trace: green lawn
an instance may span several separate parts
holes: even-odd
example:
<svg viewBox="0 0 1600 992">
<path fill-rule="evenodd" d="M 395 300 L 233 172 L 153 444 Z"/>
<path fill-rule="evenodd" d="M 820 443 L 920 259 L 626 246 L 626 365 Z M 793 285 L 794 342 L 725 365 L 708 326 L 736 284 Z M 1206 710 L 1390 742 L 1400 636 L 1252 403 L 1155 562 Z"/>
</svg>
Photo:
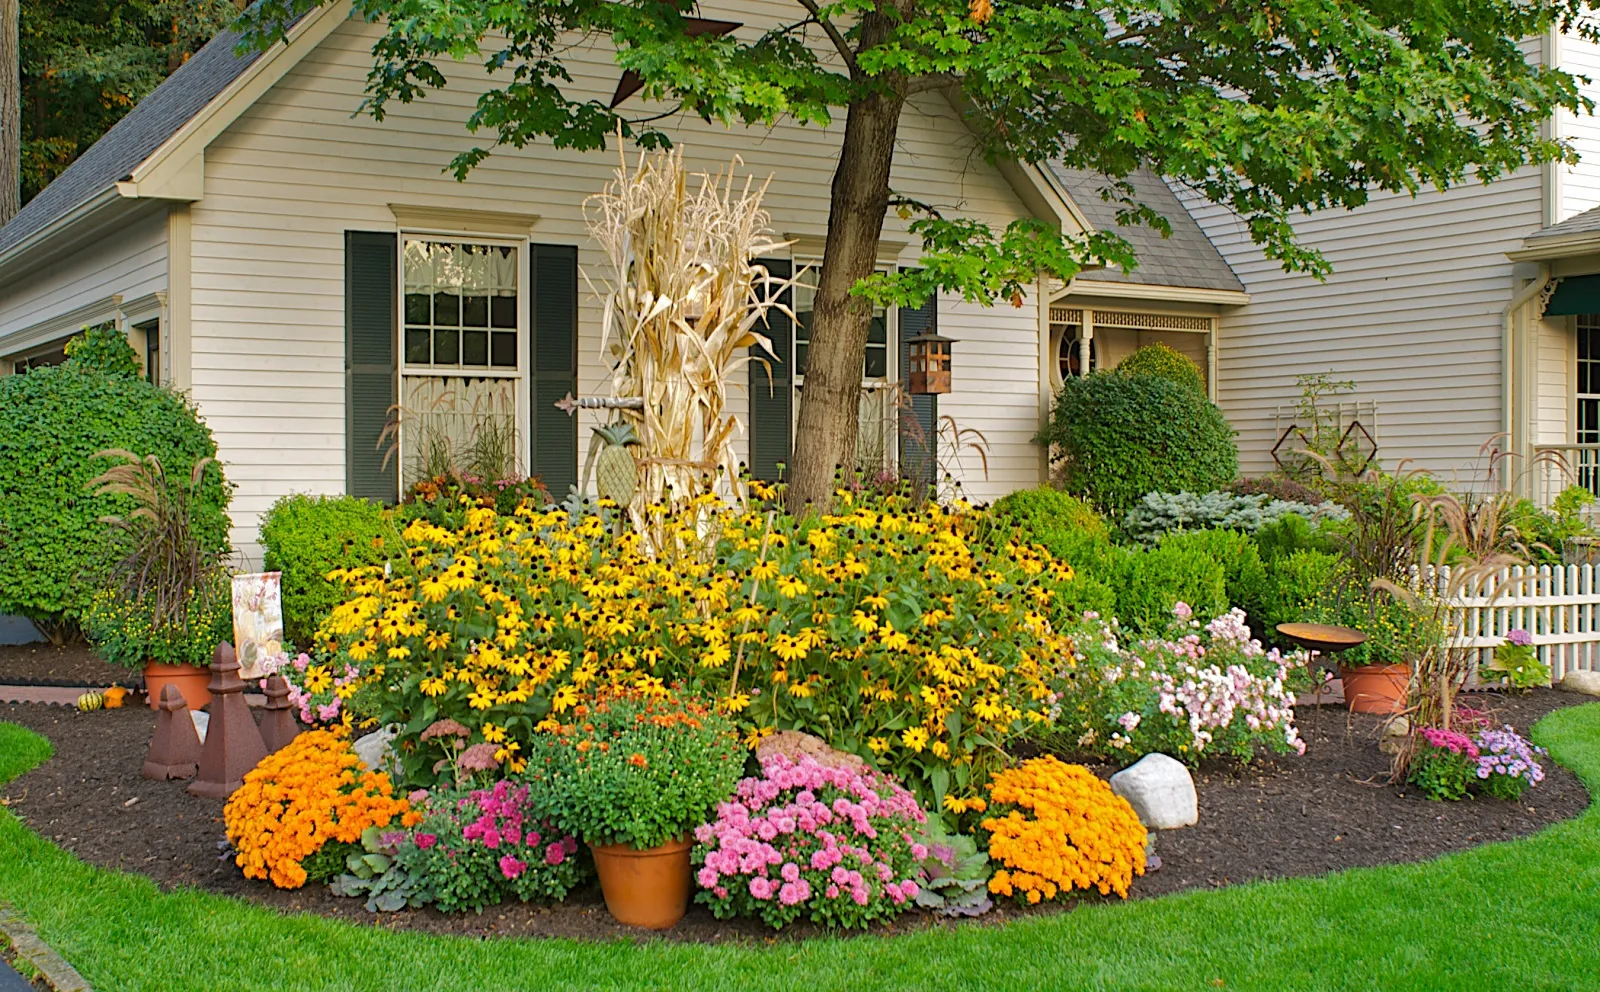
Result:
<svg viewBox="0 0 1600 992">
<path fill-rule="evenodd" d="M 1108 906 L 994 927 L 758 947 L 508 940 L 493 942 L 386 932 L 309 916 L 285 916 L 217 896 L 191 892 L 165 895 L 141 877 L 91 868 L 26 830 L 9 811 L 0 810 L 0 892 L 98 989 L 215 992 L 234 989 L 471 990 L 636 988 L 848 990 L 901 989 L 1197 989 L 1565 990 L 1600 987 L 1600 809 L 1525 840 L 1494 845 L 1420 865 L 1354 871 L 1318 879 L 1277 882 Z M 1533 735 L 1594 791 L 1600 788 L 1600 703 L 1556 712 L 1537 724 Z M 22 728 L 0 723 L 0 781 L 15 776 L 49 755 L 48 744 Z"/>
</svg>

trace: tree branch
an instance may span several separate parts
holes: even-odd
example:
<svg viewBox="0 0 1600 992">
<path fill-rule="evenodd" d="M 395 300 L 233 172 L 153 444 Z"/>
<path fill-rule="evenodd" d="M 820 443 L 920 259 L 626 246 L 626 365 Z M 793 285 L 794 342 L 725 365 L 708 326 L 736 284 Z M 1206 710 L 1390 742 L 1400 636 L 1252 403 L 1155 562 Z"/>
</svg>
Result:
<svg viewBox="0 0 1600 992">
<path fill-rule="evenodd" d="M 852 73 L 857 72 L 857 65 L 855 55 L 843 34 L 831 21 L 823 17 L 815 0 L 798 0 L 798 2 L 810 12 L 813 18 L 826 33 Z"/>
</svg>

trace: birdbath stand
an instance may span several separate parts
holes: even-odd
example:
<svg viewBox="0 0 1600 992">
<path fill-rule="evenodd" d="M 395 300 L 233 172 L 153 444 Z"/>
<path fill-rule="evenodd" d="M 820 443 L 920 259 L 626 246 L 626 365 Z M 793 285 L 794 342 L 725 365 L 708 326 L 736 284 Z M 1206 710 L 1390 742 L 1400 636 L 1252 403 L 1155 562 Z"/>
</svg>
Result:
<svg viewBox="0 0 1600 992">
<path fill-rule="evenodd" d="M 1295 622 L 1278 624 L 1275 629 L 1281 636 L 1300 647 L 1319 654 L 1335 655 L 1360 645 L 1368 639 L 1368 635 L 1356 629 L 1333 625 Z M 1313 689 L 1316 706 L 1320 712 L 1320 699 L 1325 681 L 1317 681 Z"/>
</svg>

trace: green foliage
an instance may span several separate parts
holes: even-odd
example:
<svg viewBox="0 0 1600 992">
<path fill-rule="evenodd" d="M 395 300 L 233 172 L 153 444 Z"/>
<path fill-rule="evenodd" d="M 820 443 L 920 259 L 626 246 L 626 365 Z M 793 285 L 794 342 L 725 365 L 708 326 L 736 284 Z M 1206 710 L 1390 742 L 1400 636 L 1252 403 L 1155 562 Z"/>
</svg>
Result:
<svg viewBox="0 0 1600 992">
<path fill-rule="evenodd" d="M 946 85 L 964 106 L 983 155 L 1032 163 L 1053 159 L 1107 176 L 1104 193 L 1123 221 L 1170 229 L 1122 178 L 1144 166 L 1232 209 L 1267 255 L 1294 269 L 1326 273 L 1322 255 L 1297 243 L 1290 220 L 1302 210 L 1361 207 L 1375 191 L 1407 192 L 1498 178 L 1532 161 L 1575 160 L 1575 154 L 1543 130 L 1555 107 L 1580 112 L 1589 105 L 1571 74 L 1530 60 L 1505 38 L 1538 37 L 1564 21 L 1580 36 L 1594 36 L 1580 0 L 1545 0 L 1486 6 L 1461 0 L 1432 0 L 1422 6 L 1350 5 L 1334 17 L 1316 0 L 1245 0 L 1219 18 L 1211 9 L 1146 0 L 980 5 L 961 0 L 832 0 L 731 34 L 696 33 L 685 6 L 642 1 L 458 5 L 441 0 L 356 0 L 355 12 L 385 31 L 376 44 L 364 108 L 378 118 L 445 85 L 441 63 L 465 59 L 498 72 L 464 123 L 510 149 L 548 138 L 556 148 L 599 149 L 614 134 L 657 148 L 671 141 L 659 117 L 597 101 L 564 63 L 565 43 L 574 36 L 603 37 L 619 68 L 638 74 L 642 98 L 724 125 L 769 127 L 781 119 L 826 126 L 842 106 L 876 110 L 846 115 L 848 131 L 888 126 L 891 143 L 903 98 L 913 91 Z M 1056 277 L 1074 274 L 1094 245 L 1025 220 L 1000 234 L 903 197 L 894 205 L 925 214 L 929 259 L 903 277 L 909 287 L 933 270 L 944 288 L 974 298 L 1004 298 L 1035 280 L 1041 260 Z M 265 50 L 318 0 L 262 0 L 241 18 L 248 43 Z M 450 165 L 462 177 L 489 155 L 489 143 L 462 151 Z M 1361 66 L 1330 87 L 1329 67 Z M 868 195 L 890 199 L 886 181 Z"/>
<path fill-rule="evenodd" d="M 1334 502 L 1320 502 L 1314 505 L 1276 500 L 1264 494 L 1238 496 L 1222 490 L 1203 494 L 1159 492 L 1146 493 L 1123 519 L 1123 530 L 1127 535 L 1145 543 L 1156 543 L 1164 533 L 1176 530 L 1205 529 L 1227 529 L 1252 534 L 1287 515 L 1298 515 L 1319 523 L 1349 519 L 1349 512 Z"/>
<path fill-rule="evenodd" d="M 1444 801 L 1453 801 L 1467 798 L 1476 779 L 1477 762 L 1464 752 L 1423 744 L 1413 762 L 1410 780 L 1427 799 Z"/>
<path fill-rule="evenodd" d="M 988 911 L 993 904 L 986 887 L 991 873 L 988 854 L 980 849 L 975 839 L 968 834 L 947 834 L 939 817 L 930 817 L 918 840 L 928 849 L 928 857 L 922 862 L 920 891 L 916 898 L 917 904 L 940 915 L 955 917 L 979 916 Z"/>
<path fill-rule="evenodd" d="M 133 377 L 110 374 L 72 362 L 0 379 L 0 540 L 7 550 L 0 558 L 0 613 L 17 613 L 44 623 L 77 615 L 94 595 L 107 562 L 107 528 L 100 518 L 130 513 L 136 503 L 129 495 L 91 493 L 89 483 L 113 464 L 99 453 L 115 448 L 158 457 L 168 473 L 186 478 L 198 460 L 215 457 L 216 447 L 208 429 L 181 395 Z M 205 548 L 220 551 L 228 548 L 228 489 L 218 466 L 208 466 L 194 504 L 192 527 Z"/>
<path fill-rule="evenodd" d="M 1254 622 L 1259 616 L 1271 583 L 1256 544 L 1248 535 L 1232 530 L 1213 529 L 1170 533 L 1161 540 L 1162 547 L 1170 545 L 1177 552 L 1194 552 L 1205 555 L 1222 567 L 1225 578 L 1225 592 L 1228 605 L 1243 608 Z"/>
<path fill-rule="evenodd" d="M 1327 498 L 1320 490 L 1288 478 L 1276 476 L 1242 477 L 1228 484 L 1225 489 L 1232 494 L 1241 496 L 1265 494 L 1276 500 L 1316 505 Z"/>
<path fill-rule="evenodd" d="M 731 797 L 742 774 L 747 756 L 730 720 L 695 702 L 633 693 L 608 691 L 584 699 L 561 727 L 533 738 L 526 774 L 533 803 L 558 828 L 593 845 L 621 844 L 639 850 L 654 848 L 679 837 L 712 818 L 718 805 Z"/>
<path fill-rule="evenodd" d="M 1432 600 L 1423 599 L 1414 604 L 1384 593 L 1363 596 L 1347 582 L 1343 589 L 1323 589 L 1305 620 L 1353 628 L 1367 634 L 1368 638 L 1364 643 L 1339 654 L 1338 661 L 1341 665 L 1356 666 L 1372 664 L 1414 664 L 1430 646 L 1437 644 L 1444 634 Z M 1348 572 L 1341 568 L 1341 574 L 1348 576 Z"/>
<path fill-rule="evenodd" d="M 1114 585 L 1117 596 L 1116 616 L 1123 625 L 1139 633 L 1156 633 L 1166 629 L 1175 603 L 1182 602 L 1190 605 L 1196 617 L 1204 621 L 1225 613 L 1229 609 L 1226 568 L 1206 548 L 1179 541 L 1169 546 L 1166 542 L 1145 552 L 1130 554 L 1123 558 Z"/>
<path fill-rule="evenodd" d="M 1254 535 L 1262 559 L 1267 562 L 1289 557 L 1299 551 L 1330 551 L 1332 544 L 1326 528 L 1313 526 L 1304 516 L 1291 513 L 1261 527 Z"/>
<path fill-rule="evenodd" d="M 342 897 L 365 897 L 365 907 L 368 912 L 394 912 L 408 908 L 419 908 L 432 900 L 432 891 L 426 876 L 395 857 L 398 848 L 383 843 L 382 829 L 370 825 L 362 833 L 360 851 L 347 854 L 345 873 L 333 879 L 330 888 L 332 894 Z"/>
<path fill-rule="evenodd" d="M 1157 491 L 1211 492 L 1233 478 L 1238 469 L 1234 433 L 1219 409 L 1205 398 L 1166 379 L 1152 376 L 1127 376 L 1104 372 L 1066 379 L 1057 397 L 1050 422 L 1035 440 L 1052 447 L 1064 466 L 1066 491 L 1085 497 L 1108 515 L 1120 517 L 1144 494 Z"/>
<path fill-rule="evenodd" d="M 1530 500 L 1518 499 L 1508 508 L 1506 524 L 1527 553 L 1530 563 L 1558 565 L 1564 562 L 1568 544 L 1573 538 L 1595 536 L 1595 532 L 1583 510 L 1595 502 L 1595 495 L 1583 486 L 1570 485 L 1560 493 L 1548 509 L 1542 510 Z"/>
<path fill-rule="evenodd" d="M 260 530 L 264 569 L 282 572 L 281 585 L 285 638 L 304 648 L 312 644 L 316 627 L 344 597 L 342 586 L 325 578 L 332 570 L 384 563 L 391 555 L 405 555 L 389 511 L 374 503 L 355 497 L 293 494 L 278 499 L 262 518 Z"/>
<path fill-rule="evenodd" d="M 1207 393 L 1203 373 L 1190 359 L 1163 343 L 1155 343 L 1139 349 L 1116 365 L 1116 371 L 1125 375 L 1151 375 L 1165 378 L 1202 396 Z"/>
<path fill-rule="evenodd" d="M 146 95 L 235 16 L 237 9 L 231 0 L 22 0 L 20 7 L 20 71 L 22 115 L 22 197 L 25 203 L 41 190 Z"/>
<path fill-rule="evenodd" d="M 1486 671 L 1495 673 L 1503 679 L 1508 687 L 1520 691 L 1526 691 L 1536 687 L 1550 685 L 1551 675 L 1549 667 L 1538 657 L 1536 648 L 1530 644 L 1515 644 L 1508 641 L 1495 648 L 1491 663 L 1484 667 Z"/>
<path fill-rule="evenodd" d="M 111 375 L 139 376 L 142 372 L 138 357 L 123 333 L 109 322 L 91 327 L 85 327 L 81 333 L 68 341 L 64 350 L 69 361 L 80 366 L 97 369 Z"/>
</svg>

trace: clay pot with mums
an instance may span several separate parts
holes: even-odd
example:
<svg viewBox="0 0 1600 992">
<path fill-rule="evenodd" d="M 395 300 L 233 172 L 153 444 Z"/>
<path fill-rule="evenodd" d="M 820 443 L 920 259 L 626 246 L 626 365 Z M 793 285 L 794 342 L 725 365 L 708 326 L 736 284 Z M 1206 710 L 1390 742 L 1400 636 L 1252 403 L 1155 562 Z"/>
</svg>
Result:
<svg viewBox="0 0 1600 992">
<path fill-rule="evenodd" d="M 658 930 L 673 927 L 686 914 L 691 892 L 691 840 L 687 837 L 641 851 L 622 844 L 590 845 L 608 911 L 620 923 Z"/>
<path fill-rule="evenodd" d="M 1357 713 L 1392 714 L 1404 711 L 1407 690 L 1411 674 L 1410 666 L 1402 664 L 1351 666 L 1338 666 L 1348 710 Z"/>
<path fill-rule="evenodd" d="M 190 665 L 173 665 L 151 662 L 147 662 L 143 671 L 145 682 L 145 693 L 148 704 L 152 709 L 156 709 L 164 686 L 170 683 L 178 688 L 191 711 L 197 711 L 209 703 L 211 699 L 209 688 L 211 673 L 210 668 Z"/>
</svg>

